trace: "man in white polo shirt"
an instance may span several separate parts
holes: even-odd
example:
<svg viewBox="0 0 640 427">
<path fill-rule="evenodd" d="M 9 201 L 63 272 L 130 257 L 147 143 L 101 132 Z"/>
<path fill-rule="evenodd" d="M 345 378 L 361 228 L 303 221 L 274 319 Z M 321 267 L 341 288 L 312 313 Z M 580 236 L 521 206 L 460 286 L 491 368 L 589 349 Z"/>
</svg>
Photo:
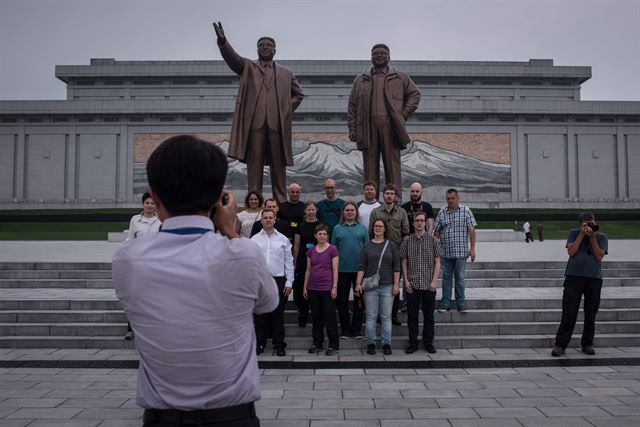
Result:
<svg viewBox="0 0 640 427">
<path fill-rule="evenodd" d="M 146 409 L 143 418 L 144 427 L 191 425 L 231 425 L 239 427 L 260 426 L 253 403 L 261 397 L 253 325 L 253 314 L 270 312 L 278 306 L 277 288 L 257 246 L 247 239 L 237 237 L 234 225 L 237 207 L 233 195 L 222 191 L 227 171 L 227 156 L 216 146 L 192 136 L 180 135 L 166 140 L 151 155 L 147 164 L 147 175 L 151 194 L 163 224 L 162 231 L 152 236 L 125 242 L 114 254 L 112 268 L 114 288 L 136 333 L 135 343 L 140 358 L 136 404 Z M 214 223 L 208 218 L 213 209 Z"/>
</svg>

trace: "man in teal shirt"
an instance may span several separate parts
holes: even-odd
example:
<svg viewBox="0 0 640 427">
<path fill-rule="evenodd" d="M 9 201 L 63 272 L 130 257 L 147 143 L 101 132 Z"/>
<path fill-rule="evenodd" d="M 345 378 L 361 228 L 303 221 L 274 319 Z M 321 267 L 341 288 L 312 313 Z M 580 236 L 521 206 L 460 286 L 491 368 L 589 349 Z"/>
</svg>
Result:
<svg viewBox="0 0 640 427">
<path fill-rule="evenodd" d="M 329 236 L 331 236 L 334 228 L 339 222 L 342 209 L 345 203 L 344 199 L 337 198 L 336 193 L 336 183 L 333 179 L 327 178 L 324 182 L 325 199 L 322 200 L 317 203 L 318 212 L 317 213 L 318 220 L 329 228 Z"/>
</svg>

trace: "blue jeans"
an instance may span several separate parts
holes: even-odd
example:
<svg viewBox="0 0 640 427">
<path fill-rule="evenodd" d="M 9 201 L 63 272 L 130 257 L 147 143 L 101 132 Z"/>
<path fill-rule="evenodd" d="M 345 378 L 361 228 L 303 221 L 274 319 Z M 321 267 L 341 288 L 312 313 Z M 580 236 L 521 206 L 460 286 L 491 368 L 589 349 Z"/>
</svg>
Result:
<svg viewBox="0 0 640 427">
<path fill-rule="evenodd" d="M 442 297 L 440 305 L 441 310 L 449 308 L 453 284 L 453 279 L 455 274 L 455 296 L 457 309 L 464 308 L 465 304 L 465 291 L 464 276 L 465 272 L 466 258 L 449 258 L 441 257 L 442 283 Z"/>
<path fill-rule="evenodd" d="M 366 315 L 366 333 L 368 344 L 375 344 L 376 336 L 376 322 L 379 314 L 381 321 L 382 345 L 391 344 L 392 325 L 391 322 L 391 313 L 393 301 L 392 290 L 392 286 L 387 285 L 375 288 L 364 292 L 364 296 Z"/>
</svg>

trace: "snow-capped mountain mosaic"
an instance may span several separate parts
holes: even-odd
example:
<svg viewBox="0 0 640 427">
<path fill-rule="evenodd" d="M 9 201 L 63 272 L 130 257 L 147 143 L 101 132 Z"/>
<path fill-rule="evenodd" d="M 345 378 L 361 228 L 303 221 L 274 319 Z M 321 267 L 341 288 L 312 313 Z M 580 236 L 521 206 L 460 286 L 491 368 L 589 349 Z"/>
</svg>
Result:
<svg viewBox="0 0 640 427">
<path fill-rule="evenodd" d="M 509 200 L 511 193 L 511 168 L 509 164 L 494 163 L 440 147 L 416 139 L 401 154 L 404 199 L 408 200 L 408 187 L 415 181 L 421 182 L 425 188 L 424 199 L 438 206 L 444 203 L 444 192 L 451 187 L 459 190 L 462 200 L 488 202 Z M 323 179 L 329 177 L 336 179 L 340 198 L 361 200 L 362 174 L 362 153 L 356 149 L 355 143 L 345 141 L 331 142 L 312 140 L 295 140 L 293 144 L 294 166 L 287 168 L 287 183 L 296 182 L 302 186 L 303 200 L 316 200 L 322 198 Z M 242 201 L 246 192 L 246 165 L 236 160 L 230 159 L 228 176 L 226 186 Z M 134 193 L 140 194 L 146 190 L 145 163 L 138 162 L 135 169 Z M 269 167 L 265 167 L 264 186 L 264 195 L 270 195 Z M 228 147 L 228 141 L 214 142 L 226 152 Z M 381 180 L 385 174 L 381 169 Z"/>
</svg>

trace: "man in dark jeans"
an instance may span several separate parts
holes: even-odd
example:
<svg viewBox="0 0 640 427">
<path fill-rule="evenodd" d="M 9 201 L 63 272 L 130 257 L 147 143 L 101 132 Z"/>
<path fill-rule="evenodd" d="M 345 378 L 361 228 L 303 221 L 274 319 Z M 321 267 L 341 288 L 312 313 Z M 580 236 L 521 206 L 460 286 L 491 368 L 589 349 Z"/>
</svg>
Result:
<svg viewBox="0 0 640 427">
<path fill-rule="evenodd" d="M 400 255 L 405 286 L 408 320 L 409 344 L 405 351 L 408 355 L 418 350 L 419 309 L 422 308 L 424 320 L 423 331 L 423 344 L 426 351 L 430 353 L 437 352 L 433 344 L 434 334 L 434 315 L 437 281 L 440 270 L 440 258 L 443 254 L 439 240 L 428 233 L 426 229 L 427 219 L 425 212 L 416 212 L 413 217 L 415 233 L 403 241 L 400 250 Z"/>
<path fill-rule="evenodd" d="M 608 252 L 608 239 L 605 234 L 600 233 L 593 214 L 589 212 L 579 214 L 580 227 L 569 231 L 566 247 L 570 257 L 566 266 L 562 306 L 562 318 L 557 332 L 555 346 L 552 350 L 552 356 L 558 357 L 564 354 L 569 343 L 575 326 L 581 300 L 584 294 L 584 324 L 581 342 L 582 352 L 589 355 L 595 355 L 593 344 L 595 329 L 595 318 L 599 308 L 602 283 L 602 276 L 601 261 Z"/>
</svg>

